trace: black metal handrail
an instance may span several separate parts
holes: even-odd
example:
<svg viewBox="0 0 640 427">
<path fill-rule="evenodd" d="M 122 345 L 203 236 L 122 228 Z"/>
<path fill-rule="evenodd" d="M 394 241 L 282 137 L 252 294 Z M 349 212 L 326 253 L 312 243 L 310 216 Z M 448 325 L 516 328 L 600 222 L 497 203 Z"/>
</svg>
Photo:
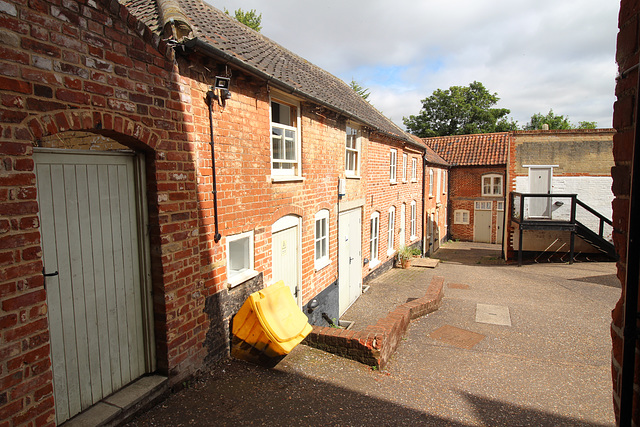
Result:
<svg viewBox="0 0 640 427">
<path fill-rule="evenodd" d="M 520 236 L 518 254 L 519 266 L 522 262 L 522 230 L 526 228 L 550 228 L 571 231 L 570 254 L 570 263 L 573 263 L 573 241 L 575 233 L 579 232 L 575 226 L 581 226 L 595 234 L 595 232 L 586 225 L 576 220 L 576 214 L 578 205 L 588 213 L 593 215 L 599 220 L 598 235 L 600 239 L 605 240 L 604 233 L 604 225 L 607 224 L 613 228 L 613 222 L 577 198 L 577 194 L 553 193 L 532 193 L 510 192 L 511 212 L 511 221 L 515 223 L 519 224 Z M 540 217 L 536 216 L 532 217 L 525 213 L 526 199 L 541 199 L 539 198 L 553 199 L 570 199 L 571 203 L 569 215 L 562 217 L 553 218 L 553 210 L 549 202 L 548 214 Z M 556 201 L 553 205 L 559 208 L 564 205 Z"/>
</svg>

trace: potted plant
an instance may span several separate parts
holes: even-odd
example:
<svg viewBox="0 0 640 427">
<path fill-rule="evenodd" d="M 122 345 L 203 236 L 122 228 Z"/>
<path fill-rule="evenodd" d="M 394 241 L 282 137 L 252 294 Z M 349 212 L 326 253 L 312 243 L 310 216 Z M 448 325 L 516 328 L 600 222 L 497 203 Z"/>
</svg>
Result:
<svg viewBox="0 0 640 427">
<path fill-rule="evenodd" d="M 406 269 L 410 266 L 410 262 L 413 257 L 420 254 L 420 249 L 412 247 L 402 246 L 399 250 L 397 255 L 399 263 L 400 263 L 401 267 Z"/>
</svg>

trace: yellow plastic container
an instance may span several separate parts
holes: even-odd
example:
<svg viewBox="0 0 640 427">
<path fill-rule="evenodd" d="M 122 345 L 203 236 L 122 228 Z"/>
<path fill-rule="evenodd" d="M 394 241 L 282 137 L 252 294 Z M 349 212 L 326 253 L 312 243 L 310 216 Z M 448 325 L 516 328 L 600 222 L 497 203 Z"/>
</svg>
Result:
<svg viewBox="0 0 640 427">
<path fill-rule="evenodd" d="M 280 281 L 270 286 L 250 295 L 233 319 L 232 332 L 233 337 L 231 352 L 234 357 L 254 363 L 270 367 L 274 366 L 308 335 L 312 330 L 307 318 L 298 307 L 289 289 L 284 282 Z"/>
</svg>

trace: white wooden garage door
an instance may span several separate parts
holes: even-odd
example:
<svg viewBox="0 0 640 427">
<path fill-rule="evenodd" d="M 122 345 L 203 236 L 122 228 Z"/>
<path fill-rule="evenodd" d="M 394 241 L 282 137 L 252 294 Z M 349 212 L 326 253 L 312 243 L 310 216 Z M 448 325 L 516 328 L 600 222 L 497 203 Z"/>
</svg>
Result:
<svg viewBox="0 0 640 427">
<path fill-rule="evenodd" d="M 136 196 L 136 183 L 142 174 L 136 173 L 136 158 L 132 155 L 107 153 L 91 154 L 86 153 L 38 151 L 34 153 L 39 204 L 44 264 L 47 297 L 56 416 L 58 424 L 72 417 L 153 368 L 152 338 L 148 320 L 150 302 L 148 293 L 142 291 L 147 263 L 140 244 L 146 239 L 138 233 L 142 198 Z"/>
</svg>

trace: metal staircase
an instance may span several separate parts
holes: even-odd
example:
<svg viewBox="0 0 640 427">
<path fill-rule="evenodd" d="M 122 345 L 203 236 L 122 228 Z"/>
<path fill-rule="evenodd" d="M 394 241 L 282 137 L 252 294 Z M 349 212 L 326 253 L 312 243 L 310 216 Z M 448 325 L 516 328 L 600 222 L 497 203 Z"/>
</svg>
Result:
<svg viewBox="0 0 640 427">
<path fill-rule="evenodd" d="M 511 200 L 511 221 L 518 225 L 519 234 L 518 265 L 522 265 L 522 242 L 524 230 L 552 230 L 570 232 L 571 236 L 569 254 L 569 262 L 572 263 L 574 258 L 574 237 L 577 236 L 592 246 L 600 252 L 614 260 L 618 259 L 613 243 L 606 238 L 606 234 L 610 234 L 613 229 L 613 222 L 578 199 L 576 194 L 540 194 L 511 192 L 510 196 Z M 529 213 L 535 211 L 535 216 Z M 585 225 L 591 223 L 591 227 Z M 608 232 L 605 234 L 605 226 Z"/>
</svg>

